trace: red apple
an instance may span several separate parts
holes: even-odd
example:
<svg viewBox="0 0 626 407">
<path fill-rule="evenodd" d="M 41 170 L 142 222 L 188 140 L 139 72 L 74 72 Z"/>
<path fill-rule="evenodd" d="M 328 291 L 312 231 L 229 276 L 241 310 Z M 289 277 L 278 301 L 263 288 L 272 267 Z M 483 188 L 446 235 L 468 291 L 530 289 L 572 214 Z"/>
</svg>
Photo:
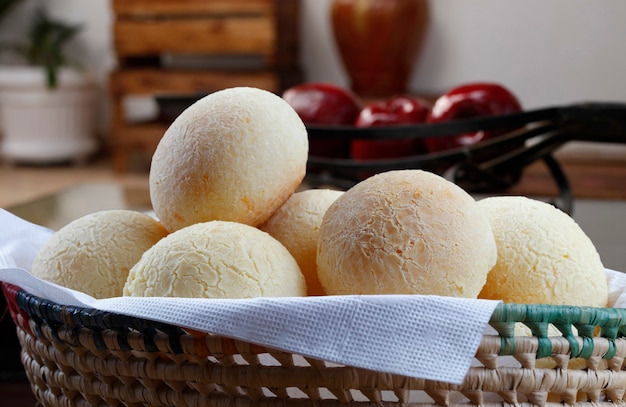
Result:
<svg viewBox="0 0 626 407">
<path fill-rule="evenodd" d="M 406 95 L 399 95 L 383 100 L 375 101 L 368 104 L 361 110 L 355 122 L 355 127 L 391 126 L 399 124 L 422 123 L 426 120 L 431 107 L 430 103 L 420 98 Z M 353 159 L 365 159 L 392 158 L 423 153 L 424 149 L 423 141 L 419 139 L 408 139 L 404 140 L 352 140 L 351 155 Z"/>
<path fill-rule="evenodd" d="M 283 94 L 283 98 L 294 108 L 301 118 L 306 124 L 353 124 L 361 108 L 361 101 L 354 93 L 344 88 L 333 84 L 321 82 L 312 82 L 294 86 L 286 90 Z"/>
<path fill-rule="evenodd" d="M 319 82 L 311 82 L 293 86 L 285 91 L 282 96 L 298 114 L 305 124 L 334 125 L 352 125 L 361 109 L 362 103 L 359 97 L 351 91 L 331 83 Z M 310 141 L 310 155 L 338 158 L 348 158 L 350 145 L 349 140 L 331 140 L 319 139 Z"/>
<path fill-rule="evenodd" d="M 427 119 L 430 124 L 455 120 L 515 113 L 522 110 L 520 103 L 514 95 L 506 88 L 496 83 L 480 82 L 467 84 L 454 88 L 436 100 Z M 425 143 L 429 151 L 433 152 L 470 145 L 501 135 L 507 131 L 479 131 L 475 132 L 453 135 L 446 137 L 434 137 L 425 139 Z"/>
</svg>

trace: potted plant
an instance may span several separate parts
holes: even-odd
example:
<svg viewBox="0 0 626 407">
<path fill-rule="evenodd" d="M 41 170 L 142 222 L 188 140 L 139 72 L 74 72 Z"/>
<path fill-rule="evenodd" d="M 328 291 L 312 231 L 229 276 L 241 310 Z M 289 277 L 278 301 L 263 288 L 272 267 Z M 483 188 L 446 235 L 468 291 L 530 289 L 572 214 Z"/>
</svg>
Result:
<svg viewBox="0 0 626 407">
<path fill-rule="evenodd" d="M 17 55 L 22 60 L 20 64 L 0 66 L 0 120 L 2 124 L 2 141 L 0 153 L 7 163 L 19 162 L 50 163 L 68 161 L 82 163 L 96 148 L 96 123 L 97 83 L 94 77 L 83 70 L 66 55 L 65 48 L 81 29 L 80 25 L 71 25 L 51 18 L 45 10 L 41 8 L 35 11 L 28 33 L 28 43 L 3 46 L 2 50 Z"/>
</svg>

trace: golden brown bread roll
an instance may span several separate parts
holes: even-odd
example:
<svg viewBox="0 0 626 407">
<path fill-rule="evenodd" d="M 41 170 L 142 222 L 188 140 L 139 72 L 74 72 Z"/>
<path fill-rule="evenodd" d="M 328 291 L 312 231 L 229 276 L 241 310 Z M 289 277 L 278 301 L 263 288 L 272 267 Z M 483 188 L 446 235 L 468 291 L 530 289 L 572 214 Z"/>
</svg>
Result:
<svg viewBox="0 0 626 407">
<path fill-rule="evenodd" d="M 151 201 L 157 216 L 170 232 L 196 223 L 214 220 L 226 220 L 257 226 L 267 220 L 294 192 L 304 178 L 308 153 L 308 138 L 305 126 L 295 111 L 280 97 L 270 92 L 255 88 L 239 87 L 215 92 L 201 99 L 181 113 L 164 134 L 152 158 L 149 180 Z"/>
<path fill-rule="evenodd" d="M 256 228 L 235 222 L 221 221 L 210 221 L 189 226 L 172 233 L 148 250 L 131 270 L 124 288 L 124 296 L 145 296 L 207 298 L 250 298 L 262 296 L 306 296 L 306 285 L 305 280 L 295 260 L 284 246 L 268 234 Z"/>
<path fill-rule="evenodd" d="M 128 210 L 105 210 L 86 215 L 71 222 L 55 233 L 41 248 L 32 265 L 32 274 L 40 278 L 90 295 L 96 298 L 105 298 L 121 296 L 129 271 L 141 257 L 144 252 L 168 234 L 167 230 L 157 221 L 144 213 Z"/>
<path fill-rule="evenodd" d="M 318 277 L 316 260 L 319 231 L 323 216 L 328 208 L 343 192 L 329 189 L 312 189 L 295 193 L 284 203 L 260 229 L 265 231 L 281 242 L 287 248 L 297 261 L 307 281 L 308 295 L 321 295 L 325 294 Z"/>
<path fill-rule="evenodd" d="M 419 170 L 400 170 L 378 174 L 359 183 L 347 191 L 328 208 L 321 224 L 317 258 L 319 278 L 327 294 L 429 294 L 475 298 L 485 282 L 487 274 L 496 261 L 496 246 L 488 220 L 473 198 L 457 185 L 435 174 Z"/>
<path fill-rule="evenodd" d="M 481 199 L 478 204 L 490 220 L 498 248 L 498 256 L 497 263 L 489 274 L 485 286 L 480 295 L 481 298 L 502 300 L 506 302 L 555 304 L 605 307 L 608 300 L 608 286 L 604 267 L 593 243 L 576 222 L 568 215 L 549 203 L 521 196 L 499 196 Z"/>
</svg>

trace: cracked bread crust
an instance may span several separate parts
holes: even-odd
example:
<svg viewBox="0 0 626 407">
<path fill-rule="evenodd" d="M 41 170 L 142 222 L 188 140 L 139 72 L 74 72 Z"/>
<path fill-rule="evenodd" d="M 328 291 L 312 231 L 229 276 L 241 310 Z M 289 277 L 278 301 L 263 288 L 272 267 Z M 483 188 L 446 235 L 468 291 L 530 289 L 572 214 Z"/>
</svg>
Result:
<svg viewBox="0 0 626 407">
<path fill-rule="evenodd" d="M 308 138 L 305 126 L 295 111 L 280 97 L 270 92 L 255 88 L 237 87 L 215 92 L 201 99 L 182 112 L 166 131 L 152 157 L 149 179 L 151 201 L 157 216 L 170 232 L 196 223 L 217 220 L 233 221 L 255 226 L 262 224 L 293 194 L 305 176 L 308 153 Z"/>
<path fill-rule="evenodd" d="M 266 233 L 253 227 L 235 222 L 221 221 L 210 221 L 195 224 L 172 233 L 148 250 L 141 259 L 130 271 L 124 290 L 124 296 L 143 296 L 201 298 L 246 298 L 280 296 L 306 296 L 306 285 L 305 280 L 295 260 L 283 245 Z"/>
<path fill-rule="evenodd" d="M 141 257 L 144 252 L 169 233 L 157 220 L 141 212 L 129 210 L 105 210 L 86 215 L 71 222 L 55 233 L 40 250 L 34 261 L 31 270 L 32 274 L 47 281 L 88 294 L 96 298 L 120 297 L 129 271 Z"/>
<path fill-rule="evenodd" d="M 502 300 L 506 302 L 555 304 L 564 305 L 606 307 L 608 299 L 608 287 L 605 270 L 594 244 L 577 223 L 568 215 L 549 203 L 521 196 L 501 196 L 482 199 L 478 203 L 490 220 L 498 248 L 498 261 L 488 276 L 486 284 L 480 295 L 481 298 Z"/>
<path fill-rule="evenodd" d="M 319 278 L 327 294 L 428 294 L 475 298 L 485 282 L 487 274 L 496 261 L 496 245 L 488 220 L 472 197 L 455 184 L 435 174 L 420 170 L 399 170 L 379 174 L 364 180 L 346 192 L 329 207 L 321 225 L 317 256 Z"/>
</svg>

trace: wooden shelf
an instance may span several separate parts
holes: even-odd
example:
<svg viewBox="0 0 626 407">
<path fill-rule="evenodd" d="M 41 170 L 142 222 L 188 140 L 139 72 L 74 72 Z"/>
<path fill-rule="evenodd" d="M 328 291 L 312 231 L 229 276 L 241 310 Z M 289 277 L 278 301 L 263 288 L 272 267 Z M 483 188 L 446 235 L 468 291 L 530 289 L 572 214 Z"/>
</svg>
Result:
<svg viewBox="0 0 626 407">
<path fill-rule="evenodd" d="M 238 15 L 221 18 L 204 18 L 203 16 L 177 19 L 136 20 L 132 19 L 119 21 L 115 26 L 116 49 L 118 58 L 124 58 L 130 56 L 167 53 L 173 50 L 180 53 L 217 54 L 260 54 L 267 60 L 268 64 L 272 62 L 277 51 L 274 46 L 276 33 L 273 28 L 275 24 L 272 16 L 256 15 Z"/>
<path fill-rule="evenodd" d="M 214 16 L 238 14 L 271 14 L 275 9 L 275 0 L 257 0 L 253 1 L 247 0 L 162 0 L 114 0 L 113 5 L 115 14 L 124 18 L 134 18 L 138 16 L 169 16 L 174 17 L 178 16 L 199 15 L 206 14 Z"/>
<path fill-rule="evenodd" d="M 268 89 L 277 89 L 281 87 L 280 73 L 272 70 L 256 71 L 230 71 L 186 70 L 167 70 L 159 68 L 127 68 L 114 71 L 111 75 L 110 86 L 109 90 L 114 97 L 120 97 L 131 94 L 136 95 L 178 94 L 193 93 L 233 86 L 253 86 Z"/>
<path fill-rule="evenodd" d="M 125 173 L 130 150 L 137 149 L 152 154 L 169 123 L 132 124 L 128 120 L 124 105 L 125 98 L 135 96 L 193 96 L 235 86 L 251 86 L 278 93 L 303 80 L 299 62 L 298 30 L 299 0 L 112 0 L 114 17 L 113 34 L 118 66 L 110 75 L 109 88 L 113 106 L 110 142 L 116 171 Z M 252 68 L 233 65 L 226 67 L 182 67 L 166 63 L 168 59 L 190 57 L 219 57 L 227 56 L 254 57 L 259 65 Z"/>
</svg>

